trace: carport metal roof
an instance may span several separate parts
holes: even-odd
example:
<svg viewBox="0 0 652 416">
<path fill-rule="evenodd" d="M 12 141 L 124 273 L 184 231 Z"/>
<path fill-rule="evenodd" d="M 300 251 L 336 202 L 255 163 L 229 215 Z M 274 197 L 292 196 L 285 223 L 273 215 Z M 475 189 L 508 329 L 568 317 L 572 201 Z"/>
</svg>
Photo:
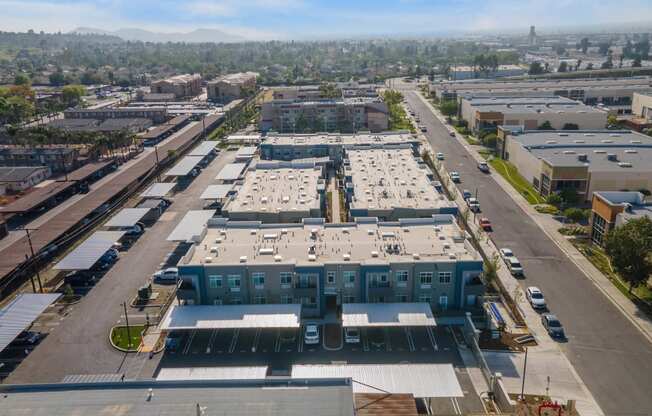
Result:
<svg viewBox="0 0 652 416">
<path fill-rule="evenodd" d="M 189 367 L 167 368 L 161 368 L 156 378 L 157 381 L 199 380 L 262 380 L 266 378 L 268 366 L 251 366 L 247 367 L 227 366 L 225 367 Z"/>
<path fill-rule="evenodd" d="M 125 234 L 125 231 L 98 231 L 93 234 L 53 267 L 57 270 L 88 270 Z"/>
<path fill-rule="evenodd" d="M 188 175 L 203 158 L 202 156 L 186 156 L 178 162 L 178 163 L 165 173 L 165 176 L 184 176 Z"/>
<path fill-rule="evenodd" d="M 204 157 L 211 153 L 217 145 L 217 141 L 204 141 L 188 153 L 188 156 L 200 156 Z"/>
<path fill-rule="evenodd" d="M 216 211 L 214 210 L 190 210 L 186 214 L 172 232 L 167 238 L 167 241 L 187 242 L 192 240 L 193 238 L 201 235 L 209 219 L 212 218 Z"/>
<path fill-rule="evenodd" d="M 207 199 L 221 199 L 227 196 L 228 193 L 232 190 L 233 186 L 232 184 L 219 184 L 217 185 L 211 185 L 207 187 L 200 197 L 200 199 L 206 200 Z"/>
<path fill-rule="evenodd" d="M 246 165 L 245 163 L 233 163 L 225 166 L 218 174 L 215 179 L 220 180 L 235 180 L 239 178 Z"/>
<path fill-rule="evenodd" d="M 343 327 L 379 327 L 402 326 L 437 326 L 429 304 L 425 303 L 345 303 L 342 307 L 342 321 Z"/>
<path fill-rule="evenodd" d="M 257 146 L 246 146 L 241 148 L 240 148 L 236 154 L 236 158 L 252 158 L 257 150 Z"/>
<path fill-rule="evenodd" d="M 196 305 L 183 306 L 173 305 L 166 314 L 160 329 L 171 330 L 209 329 L 226 328 L 300 328 L 301 304 L 250 304 L 248 305 Z"/>
<path fill-rule="evenodd" d="M 160 198 L 164 197 L 176 186 L 176 182 L 165 182 L 163 183 L 155 183 L 150 186 L 147 190 L 140 194 L 140 197 L 145 198 Z"/>
<path fill-rule="evenodd" d="M 438 397 L 464 397 L 463 393 L 453 367 L 451 364 L 422 364 L 354 365 L 349 364 L 345 365 L 293 365 L 291 378 L 309 379 L 314 378 L 352 378 L 354 393 L 376 393 L 380 390 L 390 393 L 413 394 L 415 398 Z"/>
<path fill-rule="evenodd" d="M 109 220 L 105 225 L 105 227 L 132 227 L 144 217 L 150 210 L 150 208 L 124 208 L 116 215 Z"/>
<path fill-rule="evenodd" d="M 4 350 L 22 331 L 29 327 L 34 320 L 53 302 L 59 298 L 60 294 L 34 294 L 27 293 L 20 294 L 8 304 L 0 310 L 0 351 Z"/>
</svg>

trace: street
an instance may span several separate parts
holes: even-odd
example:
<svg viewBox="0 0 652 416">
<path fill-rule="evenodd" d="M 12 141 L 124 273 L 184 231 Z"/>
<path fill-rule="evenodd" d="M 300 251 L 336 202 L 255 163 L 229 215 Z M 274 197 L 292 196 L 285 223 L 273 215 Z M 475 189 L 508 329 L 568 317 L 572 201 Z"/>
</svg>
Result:
<svg viewBox="0 0 652 416">
<path fill-rule="evenodd" d="M 538 226 L 532 220 L 490 176 L 479 171 L 474 160 L 457 139 L 449 136 L 449 132 L 422 101 L 414 91 L 403 91 L 409 104 L 421 118 L 421 123 L 427 127 L 427 138 L 434 152 L 443 152 L 445 156 L 444 164 L 448 171 L 455 170 L 461 174 L 461 182 L 457 188 L 477 192 L 482 209 L 482 216 L 488 217 L 493 224 L 492 238 L 498 247 L 511 248 L 524 266 L 525 278 L 520 283 L 523 288 L 534 285 L 539 287 L 546 296 L 549 309 L 559 317 L 566 330 L 568 341 L 560 346 L 605 413 L 609 415 L 649 415 L 652 408 L 652 398 L 649 387 L 652 370 L 652 346 L 633 324 L 613 305 Z M 549 374 L 554 385 L 555 374 Z"/>
</svg>

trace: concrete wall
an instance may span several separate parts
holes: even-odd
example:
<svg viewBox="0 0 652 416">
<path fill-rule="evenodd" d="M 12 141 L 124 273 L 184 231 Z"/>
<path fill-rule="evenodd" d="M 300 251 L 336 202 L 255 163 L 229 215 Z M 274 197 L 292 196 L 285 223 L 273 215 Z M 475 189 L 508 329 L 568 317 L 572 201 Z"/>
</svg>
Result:
<svg viewBox="0 0 652 416">
<path fill-rule="evenodd" d="M 647 171 L 634 170 L 631 168 L 622 168 L 617 172 L 612 171 L 600 172 L 591 172 L 590 175 L 589 189 L 585 199 L 591 200 L 591 195 L 596 191 L 618 191 L 626 189 L 633 191 L 643 189 L 652 190 L 652 161 Z"/>
<path fill-rule="evenodd" d="M 632 114 L 638 117 L 641 117 L 652 121 L 652 95 L 646 95 L 638 93 L 633 93 L 632 110 Z"/>
<path fill-rule="evenodd" d="M 532 184 L 534 178 L 540 179 L 541 173 L 541 166 L 542 162 L 528 151 L 518 142 L 513 140 L 509 135 L 506 140 L 506 157 L 518 170 L 521 175 Z"/>
</svg>

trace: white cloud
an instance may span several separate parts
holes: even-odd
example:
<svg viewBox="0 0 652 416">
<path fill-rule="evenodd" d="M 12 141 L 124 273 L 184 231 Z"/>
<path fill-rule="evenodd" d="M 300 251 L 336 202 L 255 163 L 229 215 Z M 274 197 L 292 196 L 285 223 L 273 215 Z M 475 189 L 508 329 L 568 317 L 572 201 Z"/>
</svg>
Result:
<svg viewBox="0 0 652 416">
<path fill-rule="evenodd" d="M 195 15 L 230 17 L 244 15 L 249 11 L 254 10 L 269 10 L 282 13 L 305 6 L 303 0 L 204 0 L 197 0 L 184 4 L 179 4 L 179 7 Z"/>
</svg>

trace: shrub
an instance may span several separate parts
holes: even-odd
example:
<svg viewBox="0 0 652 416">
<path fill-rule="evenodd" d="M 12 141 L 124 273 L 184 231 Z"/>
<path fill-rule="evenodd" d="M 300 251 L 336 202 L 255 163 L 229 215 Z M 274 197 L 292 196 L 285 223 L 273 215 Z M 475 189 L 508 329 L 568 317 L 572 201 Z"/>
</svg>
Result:
<svg viewBox="0 0 652 416">
<path fill-rule="evenodd" d="M 573 222 L 581 222 L 587 219 L 588 217 L 586 211 L 579 208 L 568 208 L 563 211 L 563 215 L 567 218 Z"/>
<path fill-rule="evenodd" d="M 551 205 L 557 206 L 561 204 L 562 203 L 562 199 L 560 195 L 558 194 L 551 194 L 546 198 L 546 202 Z"/>
</svg>

